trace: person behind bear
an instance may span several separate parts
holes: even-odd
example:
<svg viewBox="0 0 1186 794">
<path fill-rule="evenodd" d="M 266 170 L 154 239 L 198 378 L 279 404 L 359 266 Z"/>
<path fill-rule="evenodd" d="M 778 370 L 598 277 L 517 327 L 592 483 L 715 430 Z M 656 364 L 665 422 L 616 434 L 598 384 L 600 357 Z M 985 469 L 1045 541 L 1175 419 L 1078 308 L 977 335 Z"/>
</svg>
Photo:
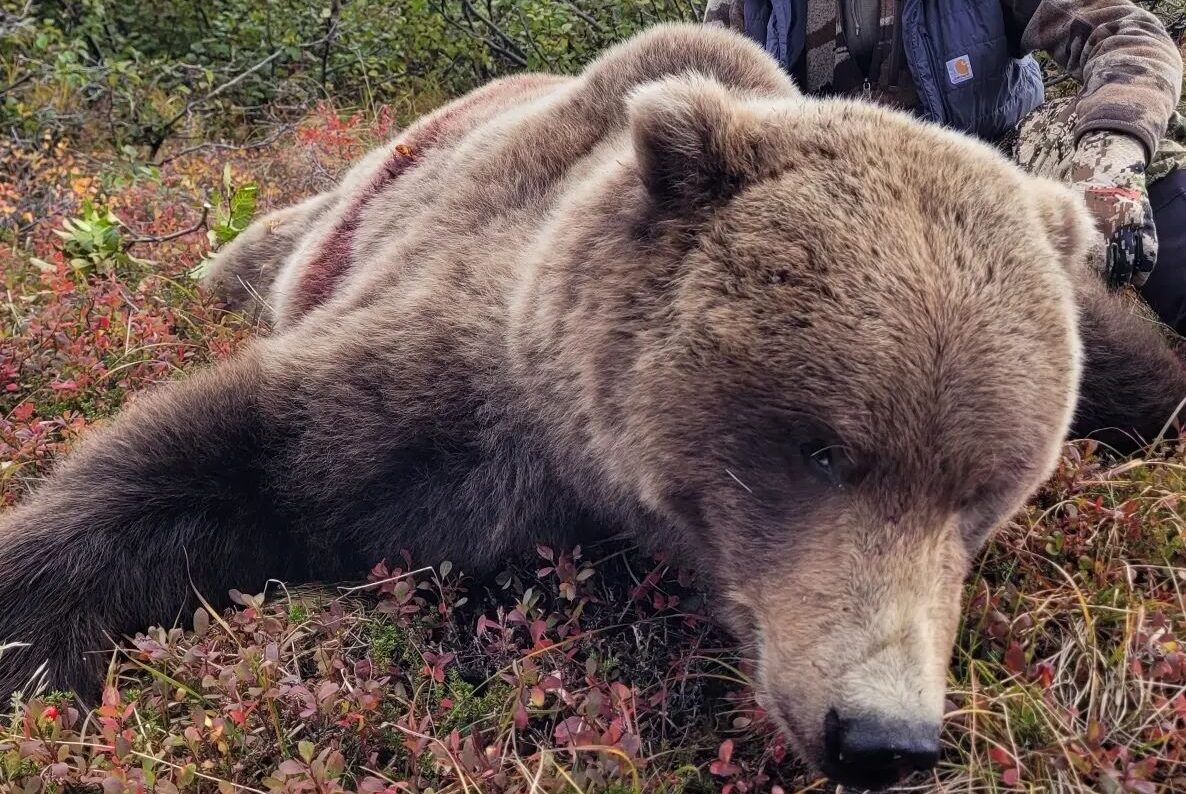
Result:
<svg viewBox="0 0 1186 794">
<path fill-rule="evenodd" d="M 705 21 L 739 30 L 765 47 L 807 92 L 820 95 L 855 95 L 914 112 L 920 116 L 999 144 L 1026 170 L 1070 183 L 1084 196 L 1100 234 L 1090 258 L 1113 288 L 1132 284 L 1167 325 L 1186 333 L 1186 126 L 1175 110 L 1182 87 L 1182 59 L 1174 43 L 1156 17 L 1127 0 L 957 0 L 932 13 L 918 0 L 708 0 Z M 1076 96 L 1045 102 L 1041 71 L 1031 52 L 1044 51 L 1083 86 Z"/>
</svg>

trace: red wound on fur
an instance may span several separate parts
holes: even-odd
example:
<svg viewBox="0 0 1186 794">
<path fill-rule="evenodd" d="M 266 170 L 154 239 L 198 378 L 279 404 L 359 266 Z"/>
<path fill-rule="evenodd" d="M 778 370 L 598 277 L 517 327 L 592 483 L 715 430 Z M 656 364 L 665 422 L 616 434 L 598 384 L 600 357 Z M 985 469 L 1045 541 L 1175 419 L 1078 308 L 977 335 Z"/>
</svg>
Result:
<svg viewBox="0 0 1186 794">
<path fill-rule="evenodd" d="M 295 316 L 301 316 L 325 302 L 333 293 L 338 283 L 348 270 L 351 245 L 366 205 L 388 185 L 416 163 L 413 147 L 405 143 L 396 144 L 391 156 L 372 182 L 347 211 L 321 247 L 314 259 L 305 266 L 299 287 L 296 292 Z M 425 133 L 435 139 L 435 127 L 426 124 Z"/>
<path fill-rule="evenodd" d="M 292 319 L 296 319 L 323 304 L 331 297 L 350 267 L 352 245 L 364 211 L 371 201 L 390 186 L 396 180 L 418 164 L 424 153 L 432 149 L 442 136 L 450 133 L 473 112 L 513 93 L 525 92 L 555 78 L 545 75 L 526 75 L 497 82 L 464 97 L 427 120 L 418 130 L 414 128 L 410 136 L 394 145 L 390 156 L 367 187 L 347 210 L 313 257 L 303 268 L 295 294 Z"/>
</svg>

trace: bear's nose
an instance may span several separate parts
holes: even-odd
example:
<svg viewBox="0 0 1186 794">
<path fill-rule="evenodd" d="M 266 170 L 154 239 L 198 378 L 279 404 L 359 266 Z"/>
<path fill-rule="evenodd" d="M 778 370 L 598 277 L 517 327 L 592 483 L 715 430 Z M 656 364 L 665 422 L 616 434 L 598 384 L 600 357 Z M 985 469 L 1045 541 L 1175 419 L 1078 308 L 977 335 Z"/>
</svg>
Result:
<svg viewBox="0 0 1186 794">
<path fill-rule="evenodd" d="M 834 710 L 830 710 L 825 721 L 825 772 L 835 783 L 863 789 L 879 789 L 896 783 L 913 772 L 929 770 L 937 763 L 939 755 L 939 726 L 885 718 L 840 718 Z"/>
</svg>

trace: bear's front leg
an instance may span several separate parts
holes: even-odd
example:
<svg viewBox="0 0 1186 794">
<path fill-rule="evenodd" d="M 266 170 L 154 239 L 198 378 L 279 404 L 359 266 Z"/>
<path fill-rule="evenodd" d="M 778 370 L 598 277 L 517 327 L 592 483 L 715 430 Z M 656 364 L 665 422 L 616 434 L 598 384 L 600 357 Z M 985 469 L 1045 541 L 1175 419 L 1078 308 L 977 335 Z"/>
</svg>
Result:
<svg viewBox="0 0 1186 794">
<path fill-rule="evenodd" d="M 282 500 L 276 498 L 268 463 L 286 443 L 287 431 L 275 423 L 261 399 L 264 378 L 260 355 L 252 350 L 237 360 L 142 397 L 107 429 L 96 432 L 54 472 L 46 484 L 20 505 L 0 515 L 0 645 L 23 643 L 0 652 L 0 704 L 29 683 L 44 662 L 43 679 L 50 687 L 72 689 L 88 699 L 97 693 L 106 652 L 121 635 L 175 620 L 194 589 L 219 602 L 230 587 L 261 588 L 268 578 L 305 577 L 314 570 Z"/>
<path fill-rule="evenodd" d="M 486 569 L 540 528 L 572 526 L 579 515 L 526 446 L 521 430 L 511 445 L 498 410 L 473 385 L 475 361 L 449 354 L 454 330 L 379 308 L 257 342 L 234 360 L 142 396 L 106 429 L 94 433 L 22 504 L 0 515 L 0 644 L 27 643 L 0 653 L 0 703 L 26 684 L 45 661 L 47 684 L 94 698 L 106 653 L 123 635 L 171 623 L 197 605 L 195 590 L 216 606 L 225 606 L 229 589 L 259 591 L 269 579 L 302 582 L 359 578 L 381 559 L 398 560 L 403 550 L 429 565 L 448 558 L 460 570 Z"/>
</svg>

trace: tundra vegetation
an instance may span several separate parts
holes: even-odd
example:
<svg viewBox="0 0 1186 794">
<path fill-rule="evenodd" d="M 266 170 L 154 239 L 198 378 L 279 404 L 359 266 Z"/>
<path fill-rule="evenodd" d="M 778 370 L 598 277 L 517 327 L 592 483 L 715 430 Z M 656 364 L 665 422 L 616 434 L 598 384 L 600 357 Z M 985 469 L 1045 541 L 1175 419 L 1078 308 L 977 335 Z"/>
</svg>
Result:
<svg viewBox="0 0 1186 794">
<path fill-rule="evenodd" d="M 0 707 L 0 791 L 250 792 L 823 791 L 828 785 L 796 764 L 750 694 L 751 661 L 711 623 L 712 599 L 673 561 L 610 544 L 574 549 L 540 547 L 489 581 L 475 581 L 446 561 L 379 560 L 364 583 L 231 594 L 238 607 L 221 614 L 205 607 L 132 638 L 114 638 L 102 704 L 88 714 L 67 693 L 42 691 Z M 348 163 L 418 114 L 497 75 L 528 69 L 573 72 L 601 48 L 656 20 L 696 18 L 699 8 L 687 0 L 459 0 L 148 3 L 137 0 L 1 0 L 0 5 L 0 127 L 0 510 L 22 498 L 73 440 L 152 384 L 233 355 L 253 331 L 252 320 L 223 310 L 195 286 L 204 261 L 260 212 L 324 190 Z M 1186 448 L 1167 444 L 1125 461 L 1080 441 L 1069 445 L 1055 476 L 986 550 L 967 586 L 964 616 L 950 673 L 943 762 L 913 790 L 1139 792 L 1186 789 Z M 1186 3 L 1146 1 L 1179 39 L 1186 28 Z M 1070 80 L 1051 74 L 1052 91 L 1072 90 Z"/>
</svg>

